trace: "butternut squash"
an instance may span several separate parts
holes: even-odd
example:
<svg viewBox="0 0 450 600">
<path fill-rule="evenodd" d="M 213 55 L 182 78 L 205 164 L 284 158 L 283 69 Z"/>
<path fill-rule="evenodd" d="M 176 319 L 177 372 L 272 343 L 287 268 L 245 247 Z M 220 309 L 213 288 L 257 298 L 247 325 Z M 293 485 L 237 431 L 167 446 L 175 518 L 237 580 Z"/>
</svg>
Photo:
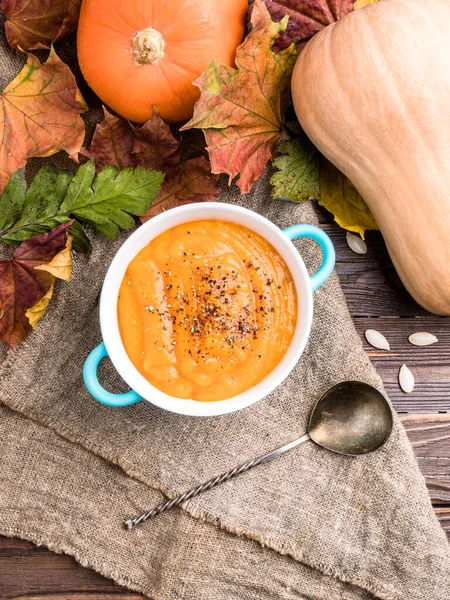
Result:
<svg viewBox="0 0 450 600">
<path fill-rule="evenodd" d="M 293 72 L 292 89 L 295 111 L 304 130 L 318 149 L 352 181 L 369 205 L 378 223 L 393 262 L 405 286 L 418 303 L 430 312 L 450 316 L 450 2 L 446 0 L 383 0 L 346 16 L 323 30 L 310 41 L 300 55 Z"/>
</svg>

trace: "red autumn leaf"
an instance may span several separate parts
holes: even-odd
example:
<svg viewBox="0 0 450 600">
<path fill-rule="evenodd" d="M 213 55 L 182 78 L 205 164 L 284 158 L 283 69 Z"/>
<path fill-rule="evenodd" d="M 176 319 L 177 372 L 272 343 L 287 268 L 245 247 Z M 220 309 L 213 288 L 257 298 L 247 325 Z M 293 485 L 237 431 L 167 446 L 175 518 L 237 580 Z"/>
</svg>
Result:
<svg viewBox="0 0 450 600">
<path fill-rule="evenodd" d="M 178 206 L 195 202 L 202 202 L 213 200 L 221 191 L 218 185 L 218 175 L 211 174 L 210 163 L 203 157 L 199 157 L 188 160 L 181 164 L 177 175 L 164 181 L 163 185 L 159 193 L 154 202 L 143 217 L 139 218 L 144 222 L 166 210 Z"/>
<path fill-rule="evenodd" d="M 167 172 L 172 169 L 178 169 L 180 142 L 174 138 L 168 125 L 163 121 L 154 107 L 153 115 L 142 127 L 136 127 L 125 120 L 114 116 L 103 107 L 105 117 L 104 121 L 96 126 L 93 138 L 89 148 L 83 147 L 79 154 L 86 159 L 94 158 L 98 170 L 109 164 L 122 168 L 128 166 L 141 166 L 145 168 Z"/>
<path fill-rule="evenodd" d="M 25 241 L 17 247 L 11 260 L 0 261 L 0 341 L 6 343 L 12 347 L 22 342 L 31 329 L 31 325 L 26 315 L 27 310 L 36 305 L 52 287 L 55 277 L 52 273 L 36 268 L 51 262 L 55 256 L 65 248 L 68 228 L 74 221 L 70 221 L 55 228 L 47 233 L 32 237 Z"/>
<path fill-rule="evenodd" d="M 215 60 L 210 63 L 205 71 L 195 83 L 201 90 L 201 96 L 194 108 L 194 117 L 181 129 L 198 128 L 204 130 L 213 173 L 227 173 L 231 179 L 239 175 L 238 184 L 242 193 L 248 192 L 254 182 L 263 172 L 269 159 L 274 158 L 284 124 L 284 114 L 290 100 L 290 78 L 297 55 L 294 45 L 278 54 L 272 50 L 273 41 L 286 26 L 287 18 L 279 23 L 273 23 L 263 1 L 255 0 L 251 17 L 253 28 L 242 44 L 238 47 L 235 60 L 237 69 L 230 68 Z"/>
<path fill-rule="evenodd" d="M 281 20 L 285 15 L 289 15 L 289 19 L 286 30 L 280 34 L 275 42 L 274 47 L 279 50 L 289 47 L 292 42 L 296 42 L 299 49 L 319 31 L 328 25 L 340 19 L 346 14 L 354 10 L 354 0 L 264 0 L 266 5 L 273 20 L 277 22 Z"/>
<path fill-rule="evenodd" d="M 81 0 L 1 0 L 0 6 L 6 17 L 5 32 L 9 44 L 16 49 L 25 51 L 44 48 L 48 48 L 50 44 L 71 34 L 76 28 L 81 4 Z"/>
<path fill-rule="evenodd" d="M 52 49 L 47 61 L 42 65 L 34 55 L 29 54 L 27 63 L 16 77 L 7 87 L 0 97 L 0 193 L 16 169 L 24 168 L 27 158 L 49 156 L 61 150 L 66 150 L 70 155 L 78 152 L 83 142 L 85 130 L 83 121 L 79 115 L 87 109 L 77 87 L 74 76 L 66 64 L 61 61 Z"/>
</svg>

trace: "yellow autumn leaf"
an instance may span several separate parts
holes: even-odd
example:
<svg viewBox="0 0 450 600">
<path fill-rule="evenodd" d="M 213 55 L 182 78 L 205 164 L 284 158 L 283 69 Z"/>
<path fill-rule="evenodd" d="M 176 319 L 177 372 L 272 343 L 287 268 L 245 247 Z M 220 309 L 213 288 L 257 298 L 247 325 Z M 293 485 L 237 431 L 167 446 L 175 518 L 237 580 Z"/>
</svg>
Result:
<svg viewBox="0 0 450 600">
<path fill-rule="evenodd" d="M 364 234 L 366 230 L 378 229 L 377 224 L 367 204 L 349 179 L 342 173 L 329 161 L 322 157 L 320 169 L 320 196 L 317 201 L 330 212 L 334 215 L 336 223 L 343 228 L 359 234 L 364 240 Z"/>
<path fill-rule="evenodd" d="M 38 322 L 43 316 L 51 298 L 53 293 L 54 285 L 56 279 L 55 278 L 49 289 L 42 299 L 39 301 L 32 307 L 26 311 L 25 315 L 29 322 L 32 328 L 35 329 Z"/>
<path fill-rule="evenodd" d="M 54 257 L 52 261 L 36 267 L 36 269 L 49 272 L 51 274 L 56 278 L 62 279 L 66 281 L 70 280 L 72 269 L 72 259 L 71 255 L 72 243 L 73 237 L 69 234 L 68 234 L 65 248 Z"/>
<path fill-rule="evenodd" d="M 380 0 L 356 0 L 354 3 L 354 10 L 358 10 L 366 6 L 368 6 L 375 3 L 379 1 Z"/>
</svg>

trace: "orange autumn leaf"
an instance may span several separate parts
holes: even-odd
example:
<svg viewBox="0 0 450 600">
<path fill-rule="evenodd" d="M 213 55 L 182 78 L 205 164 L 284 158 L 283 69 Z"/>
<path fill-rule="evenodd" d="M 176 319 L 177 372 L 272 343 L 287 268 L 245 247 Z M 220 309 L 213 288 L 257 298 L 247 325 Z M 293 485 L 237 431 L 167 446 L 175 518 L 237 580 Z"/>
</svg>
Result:
<svg viewBox="0 0 450 600">
<path fill-rule="evenodd" d="M 84 139 L 85 127 L 80 115 L 87 107 L 76 85 L 75 79 L 68 66 L 59 59 L 52 48 L 48 60 L 42 65 L 34 55 L 29 54 L 27 63 L 16 77 L 6 88 L 0 98 L 0 193 L 9 179 L 16 170 L 24 167 L 28 158 L 49 156 L 61 150 L 65 150 L 71 155 L 79 151 Z"/>
<path fill-rule="evenodd" d="M 288 20 L 287 16 L 278 23 L 272 21 L 265 5 L 259 0 L 254 2 L 251 19 L 253 28 L 236 52 L 236 69 L 229 67 L 214 59 L 199 79 L 194 82 L 201 90 L 201 96 L 194 108 L 193 118 L 181 129 L 198 128 L 204 130 L 213 173 L 227 173 L 231 179 L 239 175 L 238 184 L 242 193 L 248 192 L 254 182 L 263 172 L 268 160 L 274 158 L 284 124 L 284 114 L 290 100 L 290 78 L 297 54 L 294 44 L 279 53 L 273 51 L 272 46 L 279 33 L 285 30 Z"/>
</svg>

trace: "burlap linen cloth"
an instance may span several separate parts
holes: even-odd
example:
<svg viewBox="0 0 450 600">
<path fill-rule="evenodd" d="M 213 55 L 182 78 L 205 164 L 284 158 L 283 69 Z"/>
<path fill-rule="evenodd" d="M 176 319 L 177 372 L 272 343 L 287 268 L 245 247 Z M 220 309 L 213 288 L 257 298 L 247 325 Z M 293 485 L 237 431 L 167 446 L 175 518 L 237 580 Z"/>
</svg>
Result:
<svg viewBox="0 0 450 600">
<path fill-rule="evenodd" d="M 304 433 L 312 404 L 326 388 L 343 379 L 360 379 L 383 389 L 356 333 L 335 274 L 315 295 L 315 316 L 309 343 L 295 370 L 280 387 L 261 402 L 235 414 L 211 418 L 192 418 L 172 414 L 144 402 L 124 409 L 113 409 L 98 404 L 85 390 L 80 372 L 88 352 L 101 341 L 98 318 L 98 297 L 107 267 L 124 238 L 112 244 L 95 235 L 91 258 L 76 256 L 72 282 L 58 285 L 48 313 L 30 339 L 15 352 L 3 352 L 0 379 L 0 534 L 22 537 L 66 553 L 114 580 L 157 599 L 210 600 L 266 599 L 341 600 L 380 598 L 384 600 L 448 600 L 450 596 L 450 555 L 445 536 L 434 516 L 427 491 L 405 434 L 397 419 L 390 439 L 383 449 L 362 458 L 339 457 L 310 443 L 217 488 L 130 532 L 122 529 L 122 520 L 160 503 L 166 493 L 169 497 Z M 316 220 L 311 205 L 283 204 L 270 200 L 267 172 L 248 196 L 239 196 L 235 187 L 223 193 L 219 200 L 241 204 L 267 217 L 281 227 Z M 303 240 L 297 244 L 311 272 L 320 264 L 320 254 L 314 243 Z M 24 62 L 4 48 L 2 75 L 9 82 Z M 116 391 L 126 389 L 111 366 L 103 366 L 103 385 Z"/>
</svg>

